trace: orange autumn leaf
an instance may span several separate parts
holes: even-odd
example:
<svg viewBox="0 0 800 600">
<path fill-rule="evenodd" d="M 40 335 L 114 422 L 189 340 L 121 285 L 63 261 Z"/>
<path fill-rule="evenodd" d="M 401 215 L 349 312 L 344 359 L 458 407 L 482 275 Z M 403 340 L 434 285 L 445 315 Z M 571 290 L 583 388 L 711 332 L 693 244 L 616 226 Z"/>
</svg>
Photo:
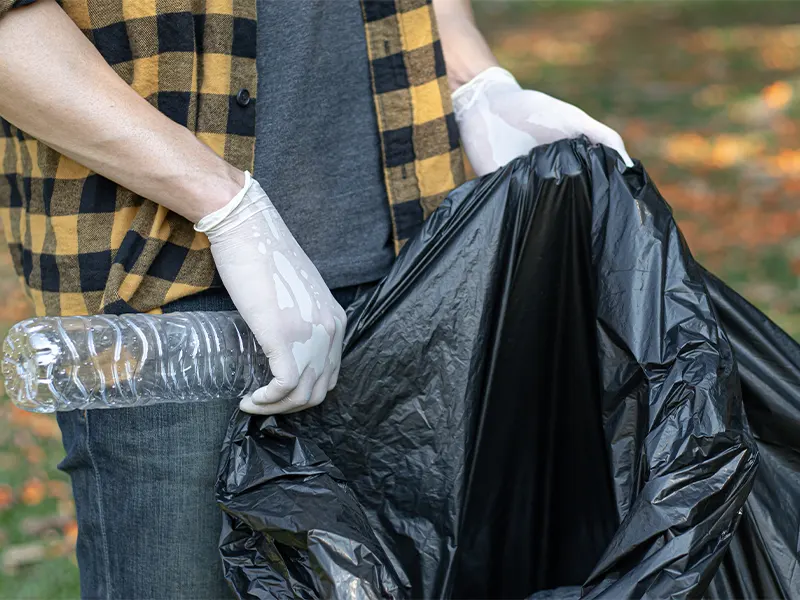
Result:
<svg viewBox="0 0 800 600">
<path fill-rule="evenodd" d="M 737 163 L 742 154 L 742 149 L 735 139 L 728 136 L 722 136 L 713 144 L 710 157 L 710 163 L 717 168 L 724 168 L 729 167 Z"/>
<path fill-rule="evenodd" d="M 763 152 L 764 148 L 764 142 L 756 136 L 748 135 L 722 134 L 713 138 L 706 138 L 696 133 L 681 133 L 669 137 L 664 141 L 663 148 L 664 157 L 672 163 L 685 166 L 696 165 L 708 166 L 718 169 L 728 168 L 740 164 L 746 160 Z"/>
<path fill-rule="evenodd" d="M 65 541 L 73 545 L 76 543 L 78 534 L 78 526 L 76 521 L 73 520 L 64 525 L 63 530 Z"/>
<path fill-rule="evenodd" d="M 51 480 L 47 482 L 47 492 L 50 497 L 60 500 L 71 500 L 72 496 L 70 487 L 68 483 L 60 480 Z"/>
<path fill-rule="evenodd" d="M 587 63 L 592 55 L 590 45 L 580 40 L 566 40 L 560 35 L 543 35 L 533 36 L 527 31 L 506 34 L 497 46 L 497 50 L 503 55 L 518 56 L 532 56 L 539 62 L 555 65 L 579 65 Z"/>
<path fill-rule="evenodd" d="M 0 484 L 0 511 L 10 507 L 13 503 L 13 491 L 10 485 L 4 484 Z"/>
<path fill-rule="evenodd" d="M 27 462 L 33 465 L 37 465 L 42 463 L 45 459 L 46 455 L 44 451 L 40 446 L 36 445 L 32 445 L 25 448 L 24 451 Z"/>
<path fill-rule="evenodd" d="M 797 121 L 787 117 L 782 114 L 776 114 L 770 121 L 769 125 L 771 132 L 776 135 L 780 145 L 792 145 L 795 141 L 800 131 Z"/>
<path fill-rule="evenodd" d="M 29 505 L 39 505 L 45 497 L 46 493 L 46 487 L 40 479 L 36 478 L 32 478 L 25 482 L 21 495 L 21 498 L 24 504 Z"/>
<path fill-rule="evenodd" d="M 27 429 L 33 433 L 36 437 L 52 439 L 56 439 L 60 438 L 60 431 L 56 419 L 51 415 L 38 414 L 25 411 L 14 406 L 10 412 L 9 421 L 13 424 Z"/>
<path fill-rule="evenodd" d="M 787 149 L 783 149 L 776 155 L 767 158 L 767 170 L 770 175 L 778 177 L 785 176 L 800 176 L 800 150 Z"/>
<path fill-rule="evenodd" d="M 643 119 L 631 118 L 624 126 L 623 133 L 623 137 L 627 143 L 635 144 L 647 139 L 650 135 L 650 130 L 648 122 Z"/>
<path fill-rule="evenodd" d="M 762 89 L 761 96 L 764 102 L 770 109 L 777 110 L 786 107 L 793 97 L 793 87 L 788 83 L 784 81 L 778 81 Z"/>
<path fill-rule="evenodd" d="M 782 191 L 787 194 L 796 195 L 800 194 L 800 178 L 790 178 L 782 181 L 781 186 Z"/>
<path fill-rule="evenodd" d="M 747 159 L 762 152 L 764 147 L 762 142 L 743 136 L 724 134 L 717 137 L 712 144 L 711 153 L 709 160 L 710 164 L 718 168 L 727 168 L 741 163 Z"/>
<path fill-rule="evenodd" d="M 688 164 L 704 162 L 710 154 L 710 144 L 708 139 L 696 133 L 682 133 L 670 137 L 665 141 L 664 148 L 664 154 L 666 159 L 676 164 Z"/>
<path fill-rule="evenodd" d="M 800 58 L 798 55 L 797 49 L 780 42 L 770 42 L 760 48 L 760 56 L 763 66 L 768 69 L 779 70 L 792 70 L 800 67 Z"/>
</svg>

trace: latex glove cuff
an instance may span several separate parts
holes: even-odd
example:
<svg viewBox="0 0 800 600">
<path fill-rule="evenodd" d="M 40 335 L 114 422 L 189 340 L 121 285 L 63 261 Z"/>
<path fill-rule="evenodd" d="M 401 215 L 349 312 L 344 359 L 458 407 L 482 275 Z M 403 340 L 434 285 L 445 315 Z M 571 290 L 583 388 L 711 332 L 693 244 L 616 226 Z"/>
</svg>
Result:
<svg viewBox="0 0 800 600">
<path fill-rule="evenodd" d="M 503 68 L 498 66 L 492 66 L 481 72 L 469 81 L 457 89 L 452 95 L 452 100 L 454 111 L 457 115 L 469 109 L 482 94 L 486 86 L 498 83 L 503 83 L 519 91 L 523 90 L 514 76 L 510 72 Z"/>
<path fill-rule="evenodd" d="M 195 231 L 203 233 L 207 233 L 213 230 L 228 218 L 236 209 L 240 204 L 250 189 L 254 180 L 249 172 L 245 170 L 245 182 L 243 187 L 231 201 L 221 208 L 200 219 L 194 227 Z"/>
</svg>

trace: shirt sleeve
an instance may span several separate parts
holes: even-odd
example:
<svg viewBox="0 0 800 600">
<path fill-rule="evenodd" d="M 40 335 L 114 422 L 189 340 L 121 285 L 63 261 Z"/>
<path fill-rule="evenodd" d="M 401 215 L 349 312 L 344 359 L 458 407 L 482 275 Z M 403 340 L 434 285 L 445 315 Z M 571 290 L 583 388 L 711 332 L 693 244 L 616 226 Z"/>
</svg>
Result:
<svg viewBox="0 0 800 600">
<path fill-rule="evenodd" d="M 6 14 L 9 11 L 16 8 L 32 4 L 38 0 L 0 0 L 0 18 Z"/>
</svg>

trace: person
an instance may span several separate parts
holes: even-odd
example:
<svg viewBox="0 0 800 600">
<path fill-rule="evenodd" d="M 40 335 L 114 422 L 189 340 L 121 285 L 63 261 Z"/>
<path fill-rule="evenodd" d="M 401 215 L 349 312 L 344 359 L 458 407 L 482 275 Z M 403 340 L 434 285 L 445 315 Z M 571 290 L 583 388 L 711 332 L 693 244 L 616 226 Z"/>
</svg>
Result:
<svg viewBox="0 0 800 600">
<path fill-rule="evenodd" d="M 510 73 L 500 68 L 475 24 L 469 0 L 69 0 L 0 0 L 0 193 L 4 231 L 15 265 L 39 316 L 238 309 L 269 358 L 273 380 L 238 403 L 243 410 L 270 416 L 317 406 L 337 382 L 347 305 L 387 273 L 397 252 L 446 195 L 465 180 L 462 144 L 479 175 L 488 172 L 537 145 L 581 134 L 615 149 L 630 163 L 620 136 L 573 106 L 539 92 L 522 89 Z M 220 598 L 229 595 L 217 556 L 220 516 L 213 494 L 219 448 L 236 401 L 59 413 L 66 455 L 60 466 L 72 478 L 79 528 L 77 547 L 82 595 L 88 598 Z"/>
</svg>

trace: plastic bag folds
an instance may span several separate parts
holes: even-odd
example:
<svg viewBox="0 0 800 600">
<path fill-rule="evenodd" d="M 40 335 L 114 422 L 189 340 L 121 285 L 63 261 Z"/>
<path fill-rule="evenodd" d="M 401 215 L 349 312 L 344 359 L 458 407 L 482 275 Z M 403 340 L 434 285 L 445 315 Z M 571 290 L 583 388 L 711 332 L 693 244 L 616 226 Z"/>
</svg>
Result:
<svg viewBox="0 0 800 600">
<path fill-rule="evenodd" d="M 800 526 L 800 350 L 791 339 L 694 261 L 665 202 L 641 165 L 627 170 L 614 152 L 580 138 L 537 149 L 496 172 L 455 189 L 403 249 L 387 278 L 351 306 L 339 383 L 320 407 L 276 419 L 236 413 L 224 444 L 216 492 L 225 514 L 220 548 L 226 575 L 239 598 L 601 598 L 790 597 L 800 589 L 797 551 Z"/>
</svg>

